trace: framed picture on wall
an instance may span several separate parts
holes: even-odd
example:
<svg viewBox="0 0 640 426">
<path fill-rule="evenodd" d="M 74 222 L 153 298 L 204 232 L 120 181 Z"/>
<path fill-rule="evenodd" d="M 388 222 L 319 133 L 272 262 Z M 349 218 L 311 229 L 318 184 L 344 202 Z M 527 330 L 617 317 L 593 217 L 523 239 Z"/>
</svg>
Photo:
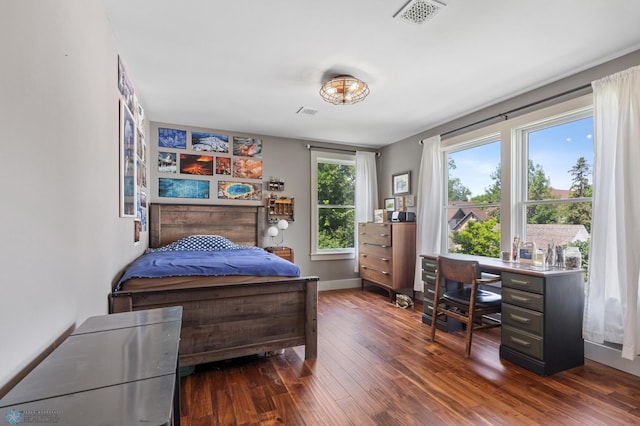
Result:
<svg viewBox="0 0 640 426">
<path fill-rule="evenodd" d="M 394 196 L 402 195 L 406 195 L 410 194 L 410 171 L 406 171 L 408 172 L 404 172 L 392 175 L 392 187 Z"/>
<path fill-rule="evenodd" d="M 136 198 L 137 191 L 136 184 L 136 168 L 135 125 L 134 118 L 125 102 L 121 100 L 120 105 L 120 217 L 137 217 L 136 207 L 137 203 Z"/>
</svg>

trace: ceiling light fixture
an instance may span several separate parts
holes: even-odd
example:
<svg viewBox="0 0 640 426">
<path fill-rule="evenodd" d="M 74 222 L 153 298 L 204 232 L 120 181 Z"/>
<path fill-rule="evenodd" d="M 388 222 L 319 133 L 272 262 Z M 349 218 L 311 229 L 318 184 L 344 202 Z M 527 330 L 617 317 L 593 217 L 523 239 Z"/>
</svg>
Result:
<svg viewBox="0 0 640 426">
<path fill-rule="evenodd" d="M 328 102 L 337 105 L 347 105 L 354 104 L 363 100 L 369 93 L 369 89 L 366 83 L 350 75 L 341 75 L 336 77 L 335 77 L 323 84 L 320 90 L 320 94 L 323 99 Z"/>
</svg>

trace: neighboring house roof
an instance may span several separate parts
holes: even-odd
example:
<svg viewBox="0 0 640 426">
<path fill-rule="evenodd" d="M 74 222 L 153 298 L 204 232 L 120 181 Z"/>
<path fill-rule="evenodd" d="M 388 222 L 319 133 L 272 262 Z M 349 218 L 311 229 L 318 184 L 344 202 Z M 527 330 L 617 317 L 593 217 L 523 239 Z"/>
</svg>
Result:
<svg viewBox="0 0 640 426">
<path fill-rule="evenodd" d="M 584 225 L 556 224 L 528 224 L 526 228 L 526 240 L 535 242 L 537 247 L 546 251 L 548 245 L 557 246 L 573 243 L 577 241 L 586 241 L 591 237 Z"/>
<path fill-rule="evenodd" d="M 477 220 L 481 222 L 490 218 L 486 211 L 477 208 L 469 207 L 462 207 L 457 209 L 448 209 L 448 218 L 449 228 L 452 230 L 457 230 L 461 228 L 468 220 L 473 219 Z M 455 206 L 456 202 L 452 202 L 448 205 Z"/>
<path fill-rule="evenodd" d="M 552 188 L 551 191 L 552 195 L 554 195 L 558 197 L 560 199 L 566 199 L 570 198 L 571 191 L 570 190 L 562 189 L 556 189 Z"/>
</svg>

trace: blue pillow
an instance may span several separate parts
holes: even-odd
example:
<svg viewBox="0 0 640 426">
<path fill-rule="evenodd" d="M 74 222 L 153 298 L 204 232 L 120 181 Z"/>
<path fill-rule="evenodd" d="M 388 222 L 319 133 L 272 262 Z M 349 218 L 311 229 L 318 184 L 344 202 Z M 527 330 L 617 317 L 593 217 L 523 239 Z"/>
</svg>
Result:
<svg viewBox="0 0 640 426">
<path fill-rule="evenodd" d="M 194 235 L 192 236 L 186 237 L 159 248 L 153 249 L 152 248 L 148 249 L 149 252 L 160 251 L 217 251 L 222 250 L 243 248 L 244 247 L 234 243 L 224 237 L 217 235 Z"/>
</svg>

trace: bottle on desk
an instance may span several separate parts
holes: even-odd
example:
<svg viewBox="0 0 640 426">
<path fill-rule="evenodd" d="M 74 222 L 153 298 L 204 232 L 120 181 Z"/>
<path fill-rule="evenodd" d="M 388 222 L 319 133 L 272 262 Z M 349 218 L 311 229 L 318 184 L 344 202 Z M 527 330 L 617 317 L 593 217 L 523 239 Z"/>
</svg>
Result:
<svg viewBox="0 0 640 426">
<path fill-rule="evenodd" d="M 534 256 L 533 262 L 534 266 L 538 266 L 540 267 L 544 266 L 544 254 L 542 250 L 540 249 L 536 249 Z"/>
</svg>

